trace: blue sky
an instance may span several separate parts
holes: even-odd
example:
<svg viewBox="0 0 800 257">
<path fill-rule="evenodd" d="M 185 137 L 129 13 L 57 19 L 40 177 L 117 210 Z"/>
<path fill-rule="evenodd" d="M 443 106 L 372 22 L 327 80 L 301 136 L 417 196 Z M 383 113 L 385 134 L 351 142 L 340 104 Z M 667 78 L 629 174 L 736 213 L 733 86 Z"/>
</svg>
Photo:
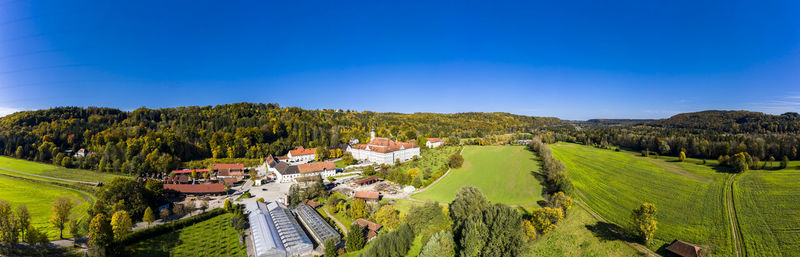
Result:
<svg viewBox="0 0 800 257">
<path fill-rule="evenodd" d="M 609 118 L 665 118 L 677 113 L 713 109 L 744 109 L 769 113 L 800 112 L 800 4 L 796 1 L 617 1 L 608 4 L 595 1 L 305 1 L 237 1 L 233 3 L 193 1 L 0 1 L 0 115 L 17 110 L 41 109 L 57 106 L 104 106 L 130 110 L 144 106 L 151 108 L 248 102 L 276 102 L 284 106 L 402 112 L 442 112 L 495 111 L 570 119 Z"/>
</svg>

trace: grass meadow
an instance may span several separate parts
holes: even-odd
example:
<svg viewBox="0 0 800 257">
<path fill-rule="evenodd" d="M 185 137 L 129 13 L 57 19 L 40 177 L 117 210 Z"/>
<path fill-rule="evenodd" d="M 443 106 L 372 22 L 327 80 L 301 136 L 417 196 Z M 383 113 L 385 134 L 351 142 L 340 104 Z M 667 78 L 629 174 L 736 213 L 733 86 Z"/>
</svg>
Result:
<svg viewBox="0 0 800 257">
<path fill-rule="evenodd" d="M 528 251 L 523 255 L 528 256 L 542 256 L 561 257 L 582 256 L 613 257 L 634 256 L 641 255 L 638 251 L 619 240 L 608 234 L 607 228 L 606 224 L 600 222 L 594 218 L 585 210 L 581 206 L 573 205 L 569 212 L 567 217 L 558 224 L 558 228 L 530 242 Z"/>
<path fill-rule="evenodd" d="M 469 185 L 477 186 L 483 192 L 491 202 L 513 205 L 520 205 L 533 204 L 542 199 L 542 186 L 534 174 L 539 173 L 540 167 L 535 155 L 523 146 L 466 146 L 462 154 L 465 161 L 461 168 L 452 170 L 449 174 L 425 191 L 414 195 L 414 199 L 431 200 L 444 203 L 449 203 L 454 199 L 457 192 L 462 186 Z"/>
<path fill-rule="evenodd" d="M 734 186 L 734 201 L 747 256 L 787 256 L 800 253 L 800 172 L 791 168 L 790 170 L 770 171 L 757 170 L 749 171 L 737 176 Z"/>
<path fill-rule="evenodd" d="M 87 210 L 93 197 L 90 193 L 82 191 L 58 186 L 46 183 L 40 183 L 33 181 L 9 177 L 0 175 L 0 200 L 8 201 L 15 208 L 20 205 L 26 205 L 31 215 L 33 225 L 49 235 L 47 236 L 52 240 L 58 239 L 59 231 L 52 225 L 48 221 L 52 213 L 51 208 L 52 203 L 59 197 L 68 197 L 73 201 L 72 218 L 84 218 L 87 214 Z M 64 233 L 65 238 L 72 237 L 65 228 Z"/>
<path fill-rule="evenodd" d="M 188 256 L 247 256 L 245 245 L 240 245 L 237 232 L 230 224 L 230 219 L 234 214 L 223 214 L 210 219 L 176 231 L 168 233 L 142 241 L 127 247 L 127 252 L 132 252 L 132 257 Z"/>
<path fill-rule="evenodd" d="M 710 166 L 689 162 L 682 163 L 670 158 L 639 157 L 639 153 L 624 151 L 615 151 L 574 144 L 560 143 L 551 146 L 555 157 L 563 162 L 575 187 L 577 196 L 593 210 L 611 223 L 624 227 L 631 226 L 631 211 L 644 202 L 653 202 L 658 210 L 657 218 L 658 228 L 650 245 L 651 249 L 663 252 L 663 247 L 675 239 L 680 239 L 706 247 L 713 256 L 729 256 L 733 254 L 729 223 L 725 212 L 723 191 L 726 179 L 730 174 L 717 172 Z"/>
<path fill-rule="evenodd" d="M 10 170 L 51 177 L 90 182 L 107 182 L 120 175 L 109 173 L 78 169 L 70 169 L 58 166 L 13 158 L 2 156 L 0 156 L 0 168 Z M 11 173 L 7 171 L 0 170 L 4 174 L 8 174 L 16 176 L 30 177 L 36 179 L 43 179 L 39 177 L 27 176 L 16 173 Z"/>
</svg>

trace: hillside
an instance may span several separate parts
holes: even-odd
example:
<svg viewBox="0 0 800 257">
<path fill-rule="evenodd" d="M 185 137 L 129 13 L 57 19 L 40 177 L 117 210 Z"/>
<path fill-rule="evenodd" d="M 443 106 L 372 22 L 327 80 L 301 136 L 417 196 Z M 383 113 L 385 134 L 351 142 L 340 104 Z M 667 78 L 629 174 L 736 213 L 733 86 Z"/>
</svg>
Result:
<svg viewBox="0 0 800 257">
<path fill-rule="evenodd" d="M 800 114 L 794 113 L 785 113 L 781 115 L 772 115 L 758 112 L 742 111 L 722 111 L 713 110 L 678 114 L 666 119 L 654 121 L 646 124 L 656 127 L 707 130 L 719 132 L 734 133 L 795 133 L 800 132 Z"/>
<path fill-rule="evenodd" d="M 371 129 L 375 129 L 378 136 L 394 137 L 400 140 L 423 140 L 427 137 L 446 137 L 453 140 L 460 138 L 529 131 L 544 127 L 564 124 L 560 119 L 524 116 L 505 113 L 460 113 L 452 114 L 420 113 L 408 114 L 394 113 L 358 112 L 347 110 L 305 110 L 294 107 L 281 107 L 276 104 L 239 103 L 223 105 L 199 107 L 195 106 L 158 109 L 141 108 L 130 112 L 107 108 L 91 108 L 61 107 L 44 110 L 20 112 L 0 118 L 0 151 L 4 155 L 45 162 L 53 161 L 67 167 L 127 172 L 150 172 L 167 171 L 178 166 L 183 161 L 211 158 L 262 158 L 268 154 L 281 155 L 297 145 L 310 147 L 337 145 L 355 137 L 365 142 Z M 65 153 L 68 149 L 74 152 L 82 148 L 95 154 L 86 158 L 69 158 Z"/>
</svg>

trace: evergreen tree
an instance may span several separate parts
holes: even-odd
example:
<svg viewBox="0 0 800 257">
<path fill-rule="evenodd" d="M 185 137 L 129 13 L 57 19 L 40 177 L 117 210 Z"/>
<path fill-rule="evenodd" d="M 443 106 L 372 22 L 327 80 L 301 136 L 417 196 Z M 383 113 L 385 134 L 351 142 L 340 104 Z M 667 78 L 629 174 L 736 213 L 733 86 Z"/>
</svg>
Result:
<svg viewBox="0 0 800 257">
<path fill-rule="evenodd" d="M 358 224 L 354 223 L 350 226 L 346 239 L 346 244 L 345 246 L 347 251 L 350 252 L 359 250 L 363 248 L 366 242 L 366 238 L 365 237 L 364 232 Z"/>
</svg>

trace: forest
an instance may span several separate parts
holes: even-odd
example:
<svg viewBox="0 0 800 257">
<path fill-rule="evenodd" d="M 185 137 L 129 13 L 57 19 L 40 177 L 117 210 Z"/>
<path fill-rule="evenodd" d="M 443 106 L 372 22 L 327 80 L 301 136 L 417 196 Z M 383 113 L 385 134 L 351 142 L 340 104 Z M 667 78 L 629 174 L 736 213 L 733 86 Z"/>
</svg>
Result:
<svg viewBox="0 0 800 257">
<path fill-rule="evenodd" d="M 771 115 L 762 113 L 742 111 L 705 111 L 701 112 L 679 114 L 667 119 L 658 120 L 635 125 L 626 125 L 604 126 L 596 125 L 553 128 L 553 134 L 545 135 L 544 139 L 551 142 L 555 140 L 607 147 L 614 146 L 655 154 L 678 156 L 683 152 L 686 156 L 707 159 L 726 159 L 739 153 L 748 153 L 756 163 L 773 161 L 796 160 L 800 159 L 798 152 L 800 145 L 800 116 L 796 113 L 787 113 L 780 115 Z"/>
<path fill-rule="evenodd" d="M 558 126 L 566 124 L 558 118 L 524 116 L 506 113 L 459 113 L 453 114 L 419 113 L 408 114 L 326 109 L 320 110 L 306 110 L 295 107 L 283 107 L 273 103 L 237 103 L 215 106 L 196 106 L 155 109 L 140 108 L 130 112 L 109 108 L 60 107 L 43 110 L 19 112 L 0 118 L 0 149 L 3 155 L 42 162 L 48 162 L 67 167 L 129 173 L 165 172 L 178 168 L 183 162 L 217 158 L 238 158 L 259 159 L 270 154 L 282 155 L 296 146 L 312 147 L 341 145 L 354 138 L 364 142 L 368 140 L 370 130 L 374 129 L 378 136 L 389 137 L 399 140 L 415 140 L 419 142 L 428 137 L 440 137 L 455 140 L 459 138 L 477 138 L 497 134 L 527 132 L 551 126 Z M 73 156 L 81 148 L 92 154 L 78 158 Z"/>
</svg>

